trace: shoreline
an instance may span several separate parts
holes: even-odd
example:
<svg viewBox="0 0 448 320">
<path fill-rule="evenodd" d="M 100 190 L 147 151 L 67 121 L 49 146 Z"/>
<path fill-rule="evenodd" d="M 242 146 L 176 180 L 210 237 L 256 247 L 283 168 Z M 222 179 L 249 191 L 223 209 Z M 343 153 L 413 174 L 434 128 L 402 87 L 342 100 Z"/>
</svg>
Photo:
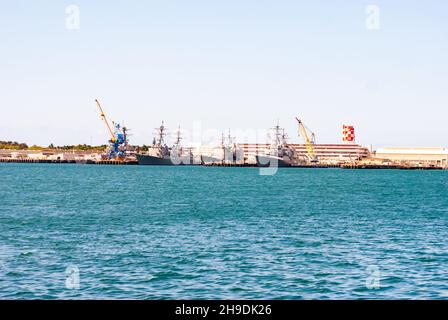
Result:
<svg viewBox="0 0 448 320">
<path fill-rule="evenodd" d="M 359 164 L 324 164 L 320 165 L 293 165 L 289 167 L 281 167 L 287 169 L 337 169 L 368 170 L 411 170 L 413 171 L 418 170 L 448 170 L 448 168 L 432 166 L 416 166 L 398 165 Z M 99 161 L 91 160 L 87 161 L 65 160 L 34 159 L 22 159 L 0 158 L 0 163 L 19 163 L 42 164 L 62 164 L 85 165 L 139 165 L 137 161 L 130 160 L 126 161 L 108 160 L 97 160 Z M 190 166 L 203 167 L 227 167 L 250 168 L 263 168 L 258 166 L 255 164 L 232 164 L 226 163 L 224 164 L 202 165 L 204 164 L 196 165 L 191 165 Z M 181 167 L 189 166 L 190 165 L 183 165 Z M 168 166 L 169 167 L 174 167 L 177 165 Z M 161 166 L 166 168 L 167 166 Z"/>
</svg>

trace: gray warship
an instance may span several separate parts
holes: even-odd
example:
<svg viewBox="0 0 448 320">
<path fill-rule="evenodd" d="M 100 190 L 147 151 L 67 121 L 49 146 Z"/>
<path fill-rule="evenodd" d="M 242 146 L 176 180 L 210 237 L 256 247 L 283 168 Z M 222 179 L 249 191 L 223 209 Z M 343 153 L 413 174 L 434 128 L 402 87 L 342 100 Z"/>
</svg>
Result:
<svg viewBox="0 0 448 320">
<path fill-rule="evenodd" d="M 256 157 L 257 166 L 262 167 L 290 167 L 293 163 L 296 156 L 296 152 L 292 147 L 288 145 L 287 140 L 287 136 L 284 129 L 277 124 L 274 128 L 271 129 L 271 135 L 269 133 L 270 143 L 267 149 L 261 154 L 257 154 Z"/>
<path fill-rule="evenodd" d="M 138 153 L 136 156 L 139 165 L 155 165 L 159 166 L 182 165 L 194 165 L 195 163 L 193 154 L 191 149 L 183 147 L 181 143 L 181 132 L 179 127 L 173 147 L 169 148 L 165 142 L 166 132 L 167 130 L 163 121 L 160 127 L 156 129 L 156 137 L 154 138 L 152 146 L 149 147 L 147 153 Z"/>
<path fill-rule="evenodd" d="M 235 138 L 231 136 L 230 129 L 227 138 L 222 133 L 222 138 L 220 146 L 216 147 L 211 153 L 205 154 L 201 154 L 201 163 L 204 165 L 225 164 L 229 165 L 234 164 L 243 164 L 245 159 L 243 150 L 240 145 L 236 143 Z"/>
</svg>

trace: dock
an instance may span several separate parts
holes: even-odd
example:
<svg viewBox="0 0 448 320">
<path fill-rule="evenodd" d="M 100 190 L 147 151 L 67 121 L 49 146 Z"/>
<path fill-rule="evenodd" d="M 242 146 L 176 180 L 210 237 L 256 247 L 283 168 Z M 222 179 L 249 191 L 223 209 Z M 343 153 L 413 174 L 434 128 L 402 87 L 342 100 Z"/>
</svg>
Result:
<svg viewBox="0 0 448 320">
<path fill-rule="evenodd" d="M 373 169 L 384 169 L 407 170 L 448 170 L 448 167 L 434 166 L 432 165 L 418 166 L 406 164 L 387 164 L 353 163 L 321 163 L 317 164 L 294 164 L 288 167 L 283 168 L 310 169 L 318 169 L 329 168 L 366 170 Z M 134 160 L 126 160 L 122 161 L 116 160 L 92 160 L 86 161 L 66 160 L 44 159 L 10 158 L 4 158 L 0 158 L 0 163 L 23 163 L 46 164 L 73 164 L 96 165 L 113 165 L 117 166 L 124 165 L 138 165 L 138 161 Z M 251 167 L 253 168 L 258 166 L 253 163 L 224 163 L 203 164 L 200 166 L 209 167 Z"/>
<path fill-rule="evenodd" d="M 16 158 L 18 159 L 12 158 L 0 158 L 0 163 L 19 163 L 52 164 L 81 164 L 104 165 L 138 165 L 138 162 L 135 160 L 117 161 L 119 160 L 90 160 L 87 162 L 72 160 L 64 160 L 42 159 L 29 159 L 21 158 L 23 159 Z"/>
<path fill-rule="evenodd" d="M 227 163 L 215 162 L 217 163 L 203 164 L 202 165 L 202 166 L 207 167 L 257 167 L 257 165 L 256 164 L 248 163 Z"/>
<path fill-rule="evenodd" d="M 100 160 L 98 161 L 94 161 L 90 164 L 99 165 L 138 165 L 138 161 L 134 160 L 119 161 L 117 160 Z"/>
<path fill-rule="evenodd" d="M 25 159 L 5 158 L 0 158 L 0 163 L 44 163 L 49 164 L 47 163 L 70 164 L 75 164 L 76 162 L 77 161 L 71 160 L 60 160 L 40 159 Z"/>
<path fill-rule="evenodd" d="M 340 166 L 343 169 L 385 169 L 406 170 L 447 170 L 448 168 L 444 167 L 432 166 L 415 166 L 404 164 L 392 164 L 388 165 L 374 164 L 345 164 Z"/>
</svg>

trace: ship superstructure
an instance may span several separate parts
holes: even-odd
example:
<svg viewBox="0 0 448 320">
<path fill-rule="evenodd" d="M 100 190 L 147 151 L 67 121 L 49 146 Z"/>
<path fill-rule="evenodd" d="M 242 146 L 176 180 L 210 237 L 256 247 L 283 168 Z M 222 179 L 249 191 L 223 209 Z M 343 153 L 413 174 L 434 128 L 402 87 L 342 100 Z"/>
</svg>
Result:
<svg viewBox="0 0 448 320">
<path fill-rule="evenodd" d="M 191 165 L 195 163 L 191 149 L 183 147 L 182 142 L 181 144 L 182 139 L 180 127 L 176 133 L 175 142 L 173 146 L 170 149 L 165 141 L 167 134 L 167 129 L 162 121 L 161 127 L 156 128 L 156 132 L 152 146 L 149 147 L 147 152 L 137 154 L 137 160 L 140 165 Z"/>
<path fill-rule="evenodd" d="M 277 124 L 276 126 L 271 129 L 268 135 L 268 139 L 270 140 L 268 147 L 262 152 L 257 154 L 256 157 L 257 165 L 265 167 L 268 166 L 272 166 L 285 167 L 290 166 L 293 164 L 295 157 L 295 153 L 294 149 L 290 147 L 288 143 L 287 144 L 288 137 L 284 129 Z"/>
<path fill-rule="evenodd" d="M 202 164 L 207 165 L 213 165 L 222 164 L 226 165 L 239 164 L 243 164 L 245 160 L 243 150 L 240 146 L 236 141 L 235 137 L 232 137 L 230 129 L 226 138 L 223 132 L 221 142 L 219 146 L 213 148 L 206 153 L 202 154 L 201 157 Z"/>
</svg>

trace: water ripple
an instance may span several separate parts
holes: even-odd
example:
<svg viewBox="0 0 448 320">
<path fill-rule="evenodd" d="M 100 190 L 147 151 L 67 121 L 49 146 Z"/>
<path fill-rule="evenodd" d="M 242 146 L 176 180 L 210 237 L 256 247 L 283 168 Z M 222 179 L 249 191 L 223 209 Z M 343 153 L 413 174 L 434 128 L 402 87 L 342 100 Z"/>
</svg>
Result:
<svg viewBox="0 0 448 320">
<path fill-rule="evenodd" d="M 257 169 L 235 168 L 188 168 L 81 166 L 25 164 L 0 164 L 0 173 L 5 187 L 0 190 L 0 298 L 15 299 L 190 299 L 448 299 L 448 205 L 447 172 L 360 171 L 340 170 L 281 170 L 273 177 L 259 177 Z"/>
</svg>

